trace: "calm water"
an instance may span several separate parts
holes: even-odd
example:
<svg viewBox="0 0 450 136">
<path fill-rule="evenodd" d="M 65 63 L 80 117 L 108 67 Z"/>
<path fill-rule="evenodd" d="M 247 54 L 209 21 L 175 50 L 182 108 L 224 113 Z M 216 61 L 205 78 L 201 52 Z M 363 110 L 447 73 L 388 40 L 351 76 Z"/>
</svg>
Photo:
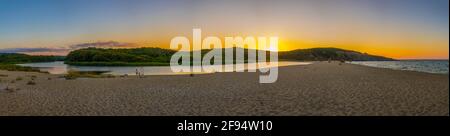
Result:
<svg viewBox="0 0 450 136">
<path fill-rule="evenodd" d="M 27 66 L 37 68 L 43 71 L 49 72 L 51 74 L 66 74 L 69 70 L 80 71 L 102 71 L 109 72 L 106 74 L 119 75 L 126 75 L 124 74 L 132 75 L 136 75 L 136 69 L 143 72 L 146 75 L 165 75 L 184 74 L 188 74 L 186 73 L 176 73 L 172 72 L 170 66 L 155 66 L 133 67 L 112 67 L 104 66 L 106 67 L 90 66 L 72 66 L 64 64 L 64 62 L 50 62 L 46 63 L 38 63 L 18 64 L 22 66 Z M 278 63 L 279 66 L 300 65 L 307 65 L 312 63 L 306 62 L 295 62 L 283 61 Z M 255 67 L 248 67 L 247 63 L 244 70 L 253 69 L 258 69 Z M 225 71 L 228 72 L 232 72 L 230 71 Z"/>
<path fill-rule="evenodd" d="M 407 60 L 403 61 L 357 61 L 349 62 L 353 64 L 357 64 L 374 67 L 385 68 L 400 70 L 418 71 L 421 72 L 433 73 L 448 74 L 449 72 L 449 61 L 447 60 Z"/>
</svg>

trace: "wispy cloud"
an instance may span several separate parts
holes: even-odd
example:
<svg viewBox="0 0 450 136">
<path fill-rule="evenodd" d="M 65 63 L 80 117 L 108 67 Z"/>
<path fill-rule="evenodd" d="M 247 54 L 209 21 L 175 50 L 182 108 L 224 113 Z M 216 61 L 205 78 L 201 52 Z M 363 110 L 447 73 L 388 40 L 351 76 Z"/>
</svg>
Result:
<svg viewBox="0 0 450 136">
<path fill-rule="evenodd" d="M 92 47 L 99 48 L 129 48 L 140 47 L 140 45 L 135 43 L 125 43 L 113 41 L 108 41 L 106 42 L 101 42 L 83 43 L 79 44 L 71 45 L 67 47 L 57 48 L 12 48 L 0 49 L 0 53 L 17 53 L 36 54 L 40 54 L 40 53 L 48 55 L 49 54 L 53 54 L 62 55 L 66 54 L 71 51 L 79 49 Z"/>
<path fill-rule="evenodd" d="M 139 45 L 134 43 L 125 43 L 113 41 L 110 41 L 106 42 L 101 42 L 85 43 L 73 45 L 70 46 L 70 49 L 78 49 L 91 47 L 102 48 L 124 48 L 135 47 L 139 47 Z"/>
</svg>

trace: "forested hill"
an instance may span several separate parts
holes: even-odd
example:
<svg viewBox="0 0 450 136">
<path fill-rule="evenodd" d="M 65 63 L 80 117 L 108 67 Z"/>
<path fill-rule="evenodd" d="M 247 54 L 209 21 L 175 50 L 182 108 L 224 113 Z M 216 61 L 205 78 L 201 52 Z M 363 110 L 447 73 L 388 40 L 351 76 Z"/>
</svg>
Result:
<svg viewBox="0 0 450 136">
<path fill-rule="evenodd" d="M 371 55 L 366 53 L 362 53 L 354 51 L 341 49 L 337 48 L 312 48 L 308 49 L 301 49 L 290 51 L 283 52 L 279 52 L 279 57 L 280 59 L 291 60 L 312 61 L 325 60 L 330 60 L 328 59 L 335 60 L 358 61 L 389 61 L 394 60 L 394 59 L 381 56 Z"/>
<path fill-rule="evenodd" d="M 86 48 L 84 49 L 76 50 L 69 53 L 66 57 L 65 63 L 72 65 L 99 66 L 143 66 L 164 65 L 168 65 L 171 57 L 176 51 L 167 49 L 155 48 L 144 48 L 122 49 L 113 49 L 91 48 Z"/>
<path fill-rule="evenodd" d="M 167 49 L 155 48 L 144 48 L 122 49 L 113 49 L 91 48 L 87 48 L 78 50 L 69 53 L 65 60 L 66 63 L 72 65 L 102 66 L 144 66 L 165 65 L 169 65 L 171 56 L 177 51 Z M 322 60 L 343 60 L 366 61 L 378 61 L 393 60 L 393 59 L 385 57 L 367 54 L 354 51 L 335 48 L 313 48 L 309 49 L 302 49 L 290 51 L 283 52 L 279 52 L 279 60 L 315 61 Z M 202 54 L 206 54 L 205 53 L 210 50 L 202 50 Z"/>
</svg>

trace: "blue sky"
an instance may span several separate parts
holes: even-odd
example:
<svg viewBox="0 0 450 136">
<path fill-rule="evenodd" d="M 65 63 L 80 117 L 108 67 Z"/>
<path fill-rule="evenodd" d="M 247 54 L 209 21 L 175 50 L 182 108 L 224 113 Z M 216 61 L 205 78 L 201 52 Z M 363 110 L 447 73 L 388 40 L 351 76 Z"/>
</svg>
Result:
<svg viewBox="0 0 450 136">
<path fill-rule="evenodd" d="M 190 35 L 193 28 L 203 28 L 204 35 L 233 36 L 262 35 L 266 36 L 277 35 L 284 41 L 282 47 L 287 50 L 320 46 L 333 46 L 395 57 L 403 57 L 393 55 L 387 50 L 404 51 L 405 58 L 448 58 L 448 52 L 441 52 L 448 49 L 449 0 L 443 0 L 169 0 L 7 0 L 0 0 L 0 49 L 21 48 L 62 48 L 77 44 L 112 41 L 131 43 L 141 43 L 147 46 L 167 48 L 171 38 L 180 35 Z M 426 52 L 416 52 L 422 49 Z"/>
</svg>

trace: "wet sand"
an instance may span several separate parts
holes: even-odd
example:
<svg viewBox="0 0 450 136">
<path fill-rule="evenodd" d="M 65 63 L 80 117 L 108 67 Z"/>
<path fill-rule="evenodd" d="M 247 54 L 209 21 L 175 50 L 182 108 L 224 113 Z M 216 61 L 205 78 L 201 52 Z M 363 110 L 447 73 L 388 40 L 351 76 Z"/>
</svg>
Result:
<svg viewBox="0 0 450 136">
<path fill-rule="evenodd" d="M 192 78 L 188 75 L 164 76 L 149 76 L 140 79 L 136 77 L 91 79 L 85 78 L 73 80 L 62 79 L 55 75 L 36 73 L 0 71 L 0 115 L 19 115 L 48 116 L 53 115 L 70 116 L 85 115 L 89 116 L 102 115 L 124 116 L 133 115 L 167 116 L 182 115 L 196 116 L 201 115 L 211 116 L 222 115 L 235 115 L 239 116 L 254 115 L 320 116 L 324 115 L 337 116 L 345 115 L 358 116 L 380 115 L 384 116 L 391 115 L 397 116 L 406 115 L 440 115 L 449 116 L 449 75 L 431 74 L 426 73 L 375 68 L 349 64 L 338 65 L 338 63 L 316 62 L 314 64 L 303 66 L 289 66 L 280 68 L 278 82 L 271 84 L 259 84 L 259 73 L 220 73 L 196 75 Z M 26 85 L 31 79 L 31 75 L 36 75 L 35 85 Z M 9 83 L 17 78 L 22 76 L 22 80 Z M 5 90 L 6 86 L 13 89 Z"/>
</svg>

